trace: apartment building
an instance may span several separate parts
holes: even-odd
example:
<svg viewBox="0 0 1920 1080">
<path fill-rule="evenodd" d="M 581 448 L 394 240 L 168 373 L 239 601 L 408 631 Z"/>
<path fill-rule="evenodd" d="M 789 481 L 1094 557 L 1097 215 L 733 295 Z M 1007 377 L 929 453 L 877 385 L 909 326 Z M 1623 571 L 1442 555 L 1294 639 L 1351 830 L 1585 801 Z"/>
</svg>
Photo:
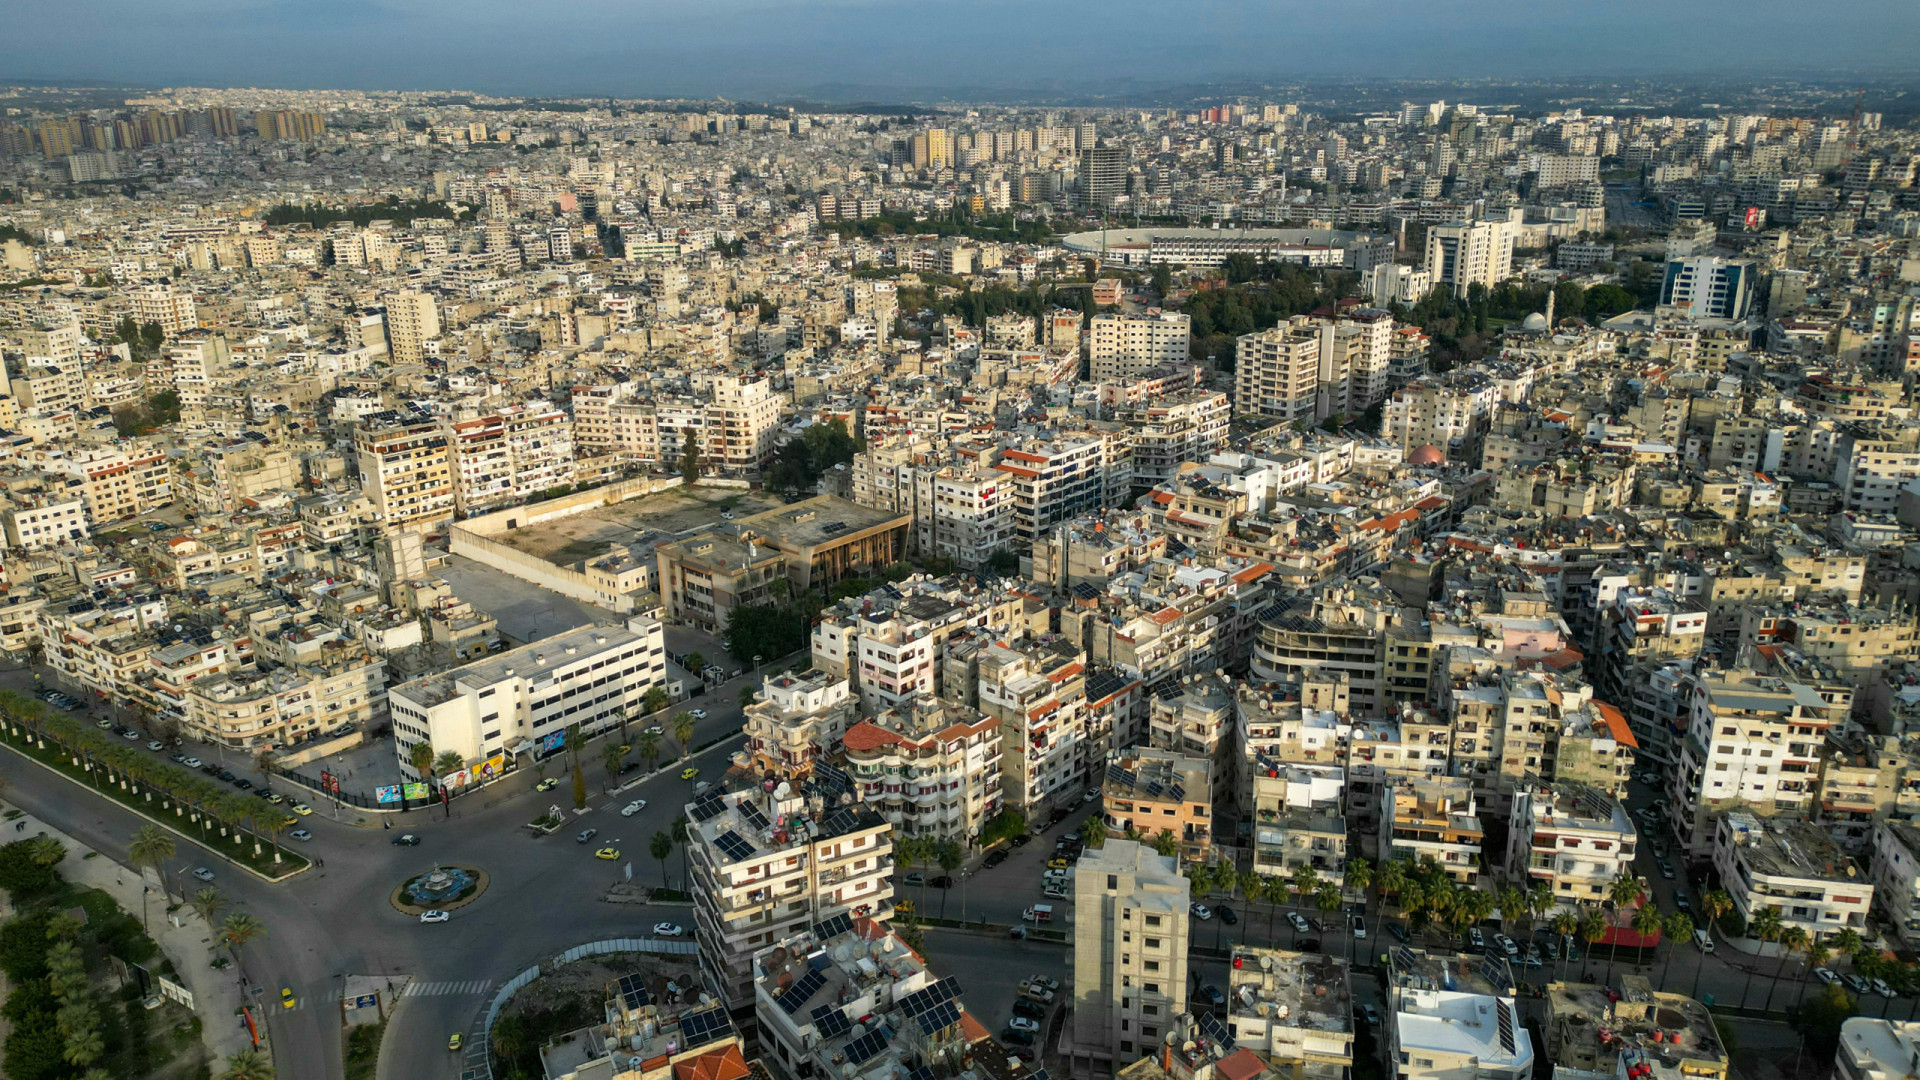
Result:
<svg viewBox="0 0 1920 1080">
<path fill-rule="evenodd" d="M 882 923 L 891 916 L 894 866 L 891 826 L 877 812 L 861 803 L 838 805 L 837 796 L 816 784 L 806 789 L 782 782 L 769 792 L 757 784 L 743 791 L 709 790 L 687 806 L 688 834 L 687 855 L 694 901 L 694 928 L 705 987 L 741 1021 L 751 1015 L 755 993 L 753 956 L 807 929 L 842 917 Z"/>
<path fill-rule="evenodd" d="M 385 661 L 354 643 L 339 642 L 319 653 L 312 662 L 254 670 L 230 670 L 193 680 L 184 687 L 184 728 L 193 737 L 230 748 L 249 750 L 271 745 L 289 746 L 319 738 L 325 733 L 344 727 L 366 728 L 386 720 L 388 713 Z"/>
<path fill-rule="evenodd" d="M 1078 436 L 1066 432 L 1053 441 L 1027 440 L 1002 451 L 994 467 L 1009 478 L 1014 492 L 1015 534 L 1022 544 L 1029 545 L 1058 526 L 1088 512 L 1121 504 L 1132 484 L 1131 442 L 1122 428 L 1110 434 Z"/>
<path fill-rule="evenodd" d="M 354 432 L 354 448 L 362 489 L 380 516 L 385 533 L 428 530 L 453 518 L 457 506 L 456 483 L 451 437 L 440 418 L 407 417 L 393 411 L 369 415 Z"/>
<path fill-rule="evenodd" d="M 388 696 L 395 734 L 395 751 L 404 773 L 415 775 L 407 755 L 415 743 L 428 742 L 437 752 L 457 752 L 470 766 L 528 754 L 542 758 L 562 751 L 570 738 L 587 738 L 618 725 L 624 717 L 638 714 L 649 689 L 666 684 L 663 625 L 647 617 L 634 617 L 624 627 L 590 623 L 440 674 L 418 678 L 393 687 Z"/>
<path fill-rule="evenodd" d="M 1188 390 L 1139 405 L 1116 415 L 1115 419 L 1129 427 L 1132 437 L 1132 485 L 1149 487 L 1172 480 L 1187 462 L 1203 461 L 1225 445 L 1231 413 L 1228 396 L 1219 392 Z"/>
<path fill-rule="evenodd" d="M 882 711 L 848 729 L 843 738 L 848 776 L 860 799 L 888 820 L 898 836 L 955 842 L 965 848 L 978 838 L 981 828 L 999 812 L 1003 802 L 1001 721 L 970 709 L 926 695 Z"/>
<path fill-rule="evenodd" d="M 449 431 L 456 478 L 455 504 L 461 516 L 470 516 L 503 506 L 518 504 L 558 486 L 571 486 L 576 478 L 572 420 L 565 412 L 544 402 L 523 402 L 484 416 L 450 422 Z"/>
<path fill-rule="evenodd" d="M 1394 778 L 1387 780 L 1382 799 L 1380 849 L 1382 860 L 1407 859 L 1417 863 L 1429 856 L 1439 863 L 1453 881 L 1472 887 L 1478 883 L 1484 831 L 1477 815 L 1478 808 L 1471 782 L 1454 777 Z"/>
<path fill-rule="evenodd" d="M 1166 834 L 1176 839 L 1182 862 L 1208 862 L 1213 845 L 1211 760 L 1153 748 L 1136 748 L 1122 752 L 1109 762 L 1102 791 L 1102 812 L 1107 828 L 1115 835 L 1136 836 L 1151 846 Z"/>
<path fill-rule="evenodd" d="M 385 305 L 385 327 L 389 354 L 394 364 L 417 364 L 425 361 L 441 332 L 438 304 L 432 295 L 416 291 L 405 291 L 388 296 Z"/>
<path fill-rule="evenodd" d="M 759 698 L 744 709 L 745 750 L 758 773 L 785 778 L 809 776 L 816 765 L 838 752 L 843 734 L 858 720 L 858 705 L 845 678 L 817 669 L 802 673 L 786 673 L 764 677 Z"/>
<path fill-rule="evenodd" d="M 1691 681 L 1687 704 L 1687 738 L 1682 747 L 1679 766 L 1672 774 L 1666 807 L 1676 843 L 1694 860 L 1706 860 L 1715 850 L 1713 817 L 1738 803 L 1759 814 L 1807 817 L 1817 788 L 1821 752 L 1829 730 L 1848 716 L 1852 695 L 1823 694 L 1807 684 L 1744 672 L 1730 672 L 1722 676 L 1699 675 Z"/>
<path fill-rule="evenodd" d="M 1235 945 L 1229 965 L 1225 1022 L 1233 1047 L 1250 1051 L 1278 1075 L 1310 1080 L 1341 1080 L 1353 1066 L 1354 1012 L 1350 1006 L 1351 966 L 1348 960 L 1328 954 L 1312 954 Z M 1207 1020 L 1220 1021 L 1209 1016 L 1200 1024 L 1211 1035 Z"/>
<path fill-rule="evenodd" d="M 1395 1063 L 1395 1075 L 1406 1080 L 1527 1080 L 1532 1074 L 1536 1051 L 1530 1030 L 1522 1023 L 1513 997 L 1515 988 L 1511 972 L 1504 960 L 1429 953 L 1405 947 L 1391 950 L 1387 1010 L 1392 1014 L 1387 1049 L 1388 1060 Z"/>
<path fill-rule="evenodd" d="M 1089 746 L 1087 680 L 1082 654 L 1062 640 L 1045 637 L 993 642 L 978 651 L 977 705 L 980 710 L 1002 721 L 1004 804 L 1033 818 L 1053 804 L 1076 805 L 1100 758 Z"/>
<path fill-rule="evenodd" d="M 151 284 L 131 290 L 129 295 L 133 308 L 132 316 L 143 326 L 150 323 L 157 324 L 168 339 L 199 328 L 196 305 L 192 295 L 178 290 L 169 285 Z"/>
<path fill-rule="evenodd" d="M 1286 422 L 1313 418 L 1319 390 L 1321 335 L 1308 318 L 1298 315 L 1285 324 L 1236 338 L 1233 407 L 1233 416 L 1269 418 Z"/>
<path fill-rule="evenodd" d="M 1310 324 L 1319 334 L 1318 390 L 1315 405 L 1316 420 L 1338 415 L 1356 417 L 1387 396 L 1394 344 L 1394 319 L 1386 310 L 1354 307 L 1335 316 L 1315 315 Z"/>
<path fill-rule="evenodd" d="M 1140 315 L 1105 313 L 1093 316 L 1087 335 L 1090 378 L 1097 380 L 1130 378 L 1160 364 L 1185 362 L 1189 358 L 1191 334 L 1189 315 L 1150 309 Z"/>
<path fill-rule="evenodd" d="M 8 486 L 0 498 L 0 528 L 8 548 L 30 553 L 85 539 L 91 534 L 83 487 L 61 483 L 52 488 L 35 485 Z"/>
<path fill-rule="evenodd" d="M 1585 784 L 1617 798 L 1625 793 L 1639 744 L 1621 711 L 1593 698 L 1593 688 L 1577 681 L 1537 670 L 1502 674 L 1504 738 L 1500 744 L 1498 802 L 1504 805 L 1510 794 L 1533 782 L 1569 782 Z"/>
<path fill-rule="evenodd" d="M 1632 876 L 1632 865 L 1638 846 L 1638 833 L 1619 798 L 1607 791 L 1574 783 L 1532 785 L 1516 792 L 1509 822 L 1509 847 L 1504 859 L 1511 876 L 1549 885 L 1557 906 L 1574 909 L 1585 903 L 1597 905 L 1606 900 L 1612 883 L 1622 875 Z"/>
<path fill-rule="evenodd" d="M 1187 1008 L 1190 882 L 1179 873 L 1177 860 L 1159 855 L 1145 845 L 1118 838 L 1084 854 L 1074 877 L 1073 1009 L 1069 1034 L 1072 1057 L 1091 1059 L 1096 1073 L 1106 1071 L 1098 1063 L 1117 1065 L 1160 1045 L 1165 1032 Z"/>
<path fill-rule="evenodd" d="M 1920 942 L 1920 828 L 1911 822 L 1902 820 L 1881 820 L 1874 825 L 1872 840 L 1871 878 L 1876 905 L 1887 924 L 1910 949 Z"/>
<path fill-rule="evenodd" d="M 1206 762 L 1210 789 L 1193 797 L 1210 803 L 1231 797 L 1238 745 L 1234 736 L 1236 700 L 1233 684 L 1219 674 L 1187 675 L 1175 680 L 1158 680 L 1148 704 L 1148 740 L 1154 749 Z"/>
<path fill-rule="evenodd" d="M 1593 984 L 1554 981 L 1544 991 L 1546 1048 L 1557 1074 L 1578 1076 L 1635 1075 L 1654 1080 L 1727 1080 L 1731 1075 L 1729 1055 L 1721 1041 L 1714 1015 L 1705 1005 L 1685 995 L 1655 991 L 1645 975 L 1622 974 L 1617 988 Z"/>
<path fill-rule="evenodd" d="M 1511 275 L 1515 234 L 1510 224 L 1502 219 L 1438 224 L 1428 226 L 1424 265 L 1435 289 L 1445 289 L 1457 297 L 1465 298 L 1471 285 L 1478 284 L 1490 290 Z"/>
<path fill-rule="evenodd" d="M 951 560 L 958 567 L 981 569 L 995 553 L 1012 547 L 1017 534 L 1016 489 L 1007 476 L 985 461 L 964 461 L 938 467 L 921 467 L 910 470 L 915 549 L 924 556 Z"/>
<path fill-rule="evenodd" d="M 1865 1016 L 1854 1016 L 1842 1021 L 1833 1074 L 1840 1080 L 1897 1080 L 1910 1074 L 1916 1055 L 1920 1055 L 1920 1023 Z"/>
<path fill-rule="evenodd" d="M 38 460 L 43 469 L 78 479 L 89 525 L 96 529 L 108 523 L 151 512 L 173 503 L 172 467 L 164 450 L 135 443 L 127 443 L 114 446 L 43 455 Z"/>
<path fill-rule="evenodd" d="M 1846 928 L 1864 934 L 1875 888 L 1861 867 L 1820 828 L 1808 822 L 1781 818 L 1763 819 L 1741 808 L 1721 815 L 1714 830 L 1713 861 L 1723 886 L 1734 903 L 1733 911 L 1749 924 L 1762 908 L 1776 909 L 1785 925 L 1803 930 L 1814 941 L 1826 940 Z"/>
</svg>

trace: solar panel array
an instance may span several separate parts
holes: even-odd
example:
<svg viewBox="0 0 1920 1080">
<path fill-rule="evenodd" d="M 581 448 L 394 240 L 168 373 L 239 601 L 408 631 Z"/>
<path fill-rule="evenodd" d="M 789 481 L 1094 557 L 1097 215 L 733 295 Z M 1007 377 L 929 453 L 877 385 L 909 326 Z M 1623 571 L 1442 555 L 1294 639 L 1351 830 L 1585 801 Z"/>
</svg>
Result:
<svg viewBox="0 0 1920 1080">
<path fill-rule="evenodd" d="M 749 858 L 756 849 L 734 830 L 729 830 L 716 838 L 715 845 L 729 860 L 737 861 Z"/>
<path fill-rule="evenodd" d="M 1119 692 L 1128 685 L 1128 681 L 1115 672 L 1105 669 L 1099 669 L 1089 674 L 1084 695 L 1089 702 L 1098 702 Z"/>
<path fill-rule="evenodd" d="M 913 1018 L 942 1004 L 957 999 L 962 990 L 956 977 L 948 977 L 912 993 L 899 1000 L 896 1007 L 906 1018 Z"/>
<path fill-rule="evenodd" d="M 1517 1053 L 1517 1044 L 1515 1032 L 1515 1019 L 1512 1005 L 1504 998 L 1495 998 L 1499 1037 L 1502 1047 L 1510 1055 Z"/>
<path fill-rule="evenodd" d="M 1199 1026 L 1216 1043 L 1219 1050 L 1223 1052 L 1232 1050 L 1236 1044 L 1231 1030 L 1213 1013 L 1201 1013 L 1198 1017 Z"/>
<path fill-rule="evenodd" d="M 905 1080 L 936 1080 L 936 1075 L 930 1067 L 922 1066 L 911 1071 Z"/>
<path fill-rule="evenodd" d="M 1403 946 L 1396 949 L 1392 955 L 1395 966 L 1403 970 L 1411 970 L 1417 965 L 1413 952 L 1408 948 Z"/>
<path fill-rule="evenodd" d="M 681 1017 L 680 1029 L 687 1047 L 698 1046 L 718 1038 L 732 1030 L 724 1007 L 717 1007 Z"/>
<path fill-rule="evenodd" d="M 853 929 L 850 914 L 842 913 L 814 925 L 811 930 L 816 941 L 823 943 Z"/>
<path fill-rule="evenodd" d="M 620 977 L 618 984 L 618 990 L 625 1008 L 630 1010 L 644 1007 L 651 1003 L 651 997 L 642 977 L 636 973 Z"/>
<path fill-rule="evenodd" d="M 1496 993 L 1504 992 L 1505 988 L 1513 986 L 1512 977 L 1508 961 L 1505 956 L 1489 953 L 1483 962 L 1481 973 L 1494 988 Z"/>
<path fill-rule="evenodd" d="M 838 1004 L 829 1003 L 816 1007 L 811 1014 L 812 1020 L 818 1035 L 823 1039 L 829 1039 L 845 1033 L 851 1029 L 851 1022 Z"/>
<path fill-rule="evenodd" d="M 769 821 L 756 803 L 750 800 L 739 803 L 739 808 L 743 817 L 749 825 L 758 830 L 765 830 L 769 825 Z"/>
<path fill-rule="evenodd" d="M 960 1023 L 960 1004 L 956 1001 L 945 1001 L 919 1014 L 915 1018 L 924 1033 L 930 1036 Z"/>
<path fill-rule="evenodd" d="M 826 983 L 826 976 L 823 971 L 810 968 L 804 976 L 779 995 L 777 1002 L 789 1016 L 795 1013 Z"/>
<path fill-rule="evenodd" d="M 1026 1080 L 1051 1080 L 1049 1072 L 1044 1068 L 1038 1068 L 1026 1075 Z"/>
<path fill-rule="evenodd" d="M 844 1052 L 848 1062 L 857 1066 L 879 1054 L 888 1044 L 887 1030 L 882 1027 L 863 1035 L 847 1044 Z"/>
<path fill-rule="evenodd" d="M 851 786 L 849 777 L 843 770 L 835 766 L 824 764 L 815 764 L 813 776 L 816 783 L 836 793 L 848 791 Z"/>
<path fill-rule="evenodd" d="M 711 791 L 698 799 L 692 804 L 689 812 L 694 821 L 704 822 L 720 814 L 724 809 L 724 803 L 718 791 Z"/>
</svg>

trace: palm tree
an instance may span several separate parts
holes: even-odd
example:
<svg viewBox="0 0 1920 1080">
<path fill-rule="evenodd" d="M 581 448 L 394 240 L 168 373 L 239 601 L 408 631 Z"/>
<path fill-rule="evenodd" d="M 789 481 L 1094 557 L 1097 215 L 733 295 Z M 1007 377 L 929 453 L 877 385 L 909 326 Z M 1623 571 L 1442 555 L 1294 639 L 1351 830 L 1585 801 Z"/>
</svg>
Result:
<svg viewBox="0 0 1920 1080">
<path fill-rule="evenodd" d="M 1639 948 L 1639 955 L 1636 960 L 1636 968 L 1646 961 L 1646 938 L 1665 929 L 1666 921 L 1653 903 L 1644 903 L 1634 912 L 1631 922 L 1632 927 L 1642 938 Z"/>
<path fill-rule="evenodd" d="M 1323 882 L 1313 895 L 1313 903 L 1325 918 L 1330 918 L 1339 910 L 1342 900 L 1341 889 L 1331 882 Z M 1349 935 L 1348 957 L 1351 958 L 1352 953 L 1351 924 L 1347 928 Z"/>
<path fill-rule="evenodd" d="M 1318 874 L 1310 864 L 1304 862 L 1294 866 L 1287 880 L 1288 891 L 1296 897 L 1295 905 L 1304 906 L 1306 898 L 1318 889 L 1320 882 Z"/>
<path fill-rule="evenodd" d="M 242 956 L 247 945 L 265 934 L 265 927 L 255 918 L 246 912 L 233 912 L 228 915 L 219 928 L 220 939 L 234 958 L 236 965 L 243 965 Z"/>
<path fill-rule="evenodd" d="M 1517 937 L 1518 929 L 1516 923 L 1525 907 L 1525 894 L 1516 887 L 1509 885 L 1499 890 L 1495 897 L 1495 904 L 1502 916 L 1504 925 L 1510 928 Z"/>
<path fill-rule="evenodd" d="M 1389 897 L 1398 897 L 1400 892 L 1408 882 L 1407 871 L 1408 864 L 1403 860 L 1395 859 L 1384 862 L 1381 866 L 1375 882 L 1383 900 Z"/>
<path fill-rule="evenodd" d="M 1344 871 L 1344 888 L 1358 894 L 1363 902 L 1367 891 L 1374 879 L 1374 865 L 1364 858 L 1356 857 L 1348 861 Z"/>
<path fill-rule="evenodd" d="M 175 845 L 172 837 L 154 825 L 142 825 L 129 845 L 129 857 L 136 868 L 152 868 L 162 887 L 164 895 L 170 904 L 170 893 L 167 889 L 164 865 L 175 855 Z M 147 925 L 146 885 L 142 882 L 143 911 L 142 915 L 143 927 Z"/>
<path fill-rule="evenodd" d="M 247 1049 L 228 1057 L 226 1069 L 218 1075 L 218 1080 L 274 1080 L 275 1074 L 269 1058 L 259 1050 Z"/>
<path fill-rule="evenodd" d="M 681 851 L 683 862 L 683 882 L 688 884 L 690 890 L 690 873 L 687 863 L 687 850 L 690 840 L 690 821 L 684 813 L 674 819 L 669 829 L 673 842 Z"/>
<path fill-rule="evenodd" d="M 197 891 L 193 898 L 187 903 L 211 928 L 214 924 L 215 918 L 226 903 L 226 899 L 216 887 L 208 886 Z"/>
<path fill-rule="evenodd" d="M 1560 936 L 1563 950 L 1562 967 L 1562 977 L 1564 981 L 1567 973 L 1567 965 L 1571 960 L 1574 937 L 1581 930 L 1581 920 L 1574 908 L 1562 908 L 1551 920 L 1552 929 Z"/>
<path fill-rule="evenodd" d="M 670 722 L 669 730 L 681 749 L 680 757 L 685 757 L 690 749 L 690 742 L 695 726 L 695 720 L 690 712 L 682 711 L 674 715 Z"/>
<path fill-rule="evenodd" d="M 741 687 L 737 696 L 737 704 L 744 709 L 751 705 L 757 700 L 760 690 L 749 682 Z"/>
<path fill-rule="evenodd" d="M 1718 936 L 1717 920 L 1731 910 L 1733 905 L 1730 895 L 1723 890 L 1716 889 L 1705 894 L 1701 901 L 1701 911 L 1707 917 L 1710 935 Z M 1696 965 L 1694 982 L 1690 996 L 1698 998 L 1699 979 L 1704 965 Z"/>
<path fill-rule="evenodd" d="M 666 831 L 658 831 L 649 840 L 649 852 L 662 866 L 663 887 L 670 887 L 670 882 L 667 877 L 666 860 L 673 850 L 673 839 Z"/>
<path fill-rule="evenodd" d="M 1664 992 L 1665 979 L 1675 953 L 1683 943 L 1691 938 L 1696 928 L 1693 918 L 1689 914 L 1681 912 L 1673 912 L 1666 917 L 1662 930 L 1670 943 L 1666 964 L 1662 967 L 1661 988 Z"/>
<path fill-rule="evenodd" d="M 1804 1004 L 1805 994 L 1811 973 L 1814 969 L 1824 966 L 1833 953 L 1825 942 L 1814 939 L 1808 941 L 1805 947 L 1808 967 L 1808 972 L 1801 977 L 1802 987 L 1799 1001 Z"/>
<path fill-rule="evenodd" d="M 1427 921 L 1427 892 L 1424 886 L 1415 881 L 1405 881 L 1397 891 L 1398 902 L 1410 934 L 1418 931 Z"/>
<path fill-rule="evenodd" d="M 410 747 L 407 753 L 407 761 L 419 778 L 423 781 L 430 775 L 435 754 L 430 742 L 423 740 Z"/>
<path fill-rule="evenodd" d="M 935 855 L 936 862 L 945 875 L 950 876 L 957 870 L 964 864 L 964 852 L 960 845 L 951 841 L 939 843 Z M 945 919 L 945 907 L 951 888 L 941 890 L 941 917 Z"/>
<path fill-rule="evenodd" d="M 620 746 L 610 744 L 603 747 L 602 756 L 602 763 L 607 775 L 609 784 L 617 782 L 623 762 Z"/>
<path fill-rule="evenodd" d="M 1085 846 L 1091 849 L 1102 849 L 1109 836 L 1109 830 L 1104 820 L 1097 815 L 1088 818 L 1080 830 Z"/>
<path fill-rule="evenodd" d="M 654 769 L 661 754 L 660 735 L 651 731 L 643 731 L 635 744 L 650 773 Z"/>
<path fill-rule="evenodd" d="M 1770 1011 L 1772 997 L 1780 979 L 1784 977 L 1784 966 L 1792 954 L 1808 947 L 1811 939 L 1802 927 L 1788 925 L 1779 932 L 1779 941 L 1782 947 L 1781 955 L 1774 982 L 1769 985 L 1767 999 L 1762 1011 Z"/>
<path fill-rule="evenodd" d="M 1608 896 L 1615 906 L 1614 914 L 1610 921 L 1616 927 L 1621 923 L 1620 915 L 1644 896 L 1644 890 L 1638 879 L 1627 873 L 1622 873 L 1609 885 Z M 1617 956 L 1618 935 L 1616 933 L 1609 953 L 1608 976 L 1610 981 L 1613 966 Z"/>
<path fill-rule="evenodd" d="M 449 750 L 440 752 L 434 757 L 431 767 L 433 773 L 438 776 L 445 776 L 461 770 L 466 764 L 465 759 L 456 751 Z"/>
<path fill-rule="evenodd" d="M 1765 942 L 1773 941 L 1785 925 L 1778 909 L 1772 906 L 1758 910 L 1750 921 L 1748 927 L 1749 934 Z M 1751 985 L 1754 969 L 1749 967 L 1748 976 L 1743 991 L 1741 1006 L 1745 1007 L 1747 996 Z"/>
<path fill-rule="evenodd" d="M 1606 937 L 1611 927 L 1610 922 L 1604 913 L 1599 908 L 1586 908 L 1579 919 L 1578 934 L 1588 945 L 1587 955 L 1590 962 L 1593 947 Z"/>
<path fill-rule="evenodd" d="M 88 1066 L 101 1057 L 105 1049 L 104 1038 L 96 1026 L 70 1033 L 66 1036 L 63 1057 L 70 1064 L 81 1067 Z"/>
</svg>

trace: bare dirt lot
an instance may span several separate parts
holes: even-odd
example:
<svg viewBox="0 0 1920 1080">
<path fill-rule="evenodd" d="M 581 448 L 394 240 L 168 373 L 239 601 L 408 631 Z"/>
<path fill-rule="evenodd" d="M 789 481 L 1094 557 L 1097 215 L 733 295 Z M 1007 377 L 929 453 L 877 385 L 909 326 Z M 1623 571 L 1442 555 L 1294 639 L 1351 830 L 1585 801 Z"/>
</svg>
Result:
<svg viewBox="0 0 1920 1080">
<path fill-rule="evenodd" d="M 691 530 L 710 527 L 723 521 L 723 509 L 741 518 L 783 504 L 777 497 L 762 492 L 716 488 L 695 487 L 674 489 L 550 522 L 522 528 L 492 537 L 496 540 L 563 567 L 594 558 L 615 546 L 671 539 Z"/>
</svg>

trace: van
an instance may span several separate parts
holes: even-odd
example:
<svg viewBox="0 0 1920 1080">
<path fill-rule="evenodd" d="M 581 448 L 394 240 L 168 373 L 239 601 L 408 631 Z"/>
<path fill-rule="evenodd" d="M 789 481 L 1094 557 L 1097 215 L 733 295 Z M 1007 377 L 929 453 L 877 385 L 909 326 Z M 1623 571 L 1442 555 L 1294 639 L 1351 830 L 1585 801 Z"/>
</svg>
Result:
<svg viewBox="0 0 1920 1080">
<path fill-rule="evenodd" d="M 1709 954 L 1715 952 L 1715 945 L 1708 930 L 1694 930 L 1694 938 L 1701 951 Z"/>
<path fill-rule="evenodd" d="M 1045 904 L 1036 904 L 1025 909 L 1022 916 L 1024 921 L 1039 924 L 1046 924 L 1051 922 L 1053 918 L 1053 909 L 1051 905 Z"/>
</svg>

